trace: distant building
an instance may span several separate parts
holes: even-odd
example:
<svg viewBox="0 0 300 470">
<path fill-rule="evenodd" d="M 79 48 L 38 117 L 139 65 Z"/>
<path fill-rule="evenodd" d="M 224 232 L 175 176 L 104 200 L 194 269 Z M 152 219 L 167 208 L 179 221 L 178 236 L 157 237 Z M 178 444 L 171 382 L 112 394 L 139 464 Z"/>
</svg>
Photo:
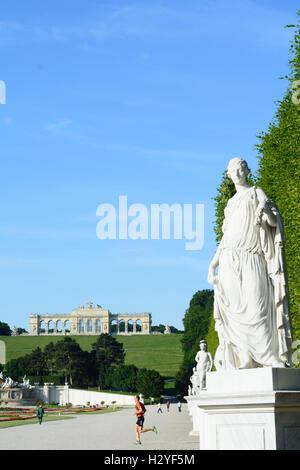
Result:
<svg viewBox="0 0 300 470">
<path fill-rule="evenodd" d="M 115 334 L 151 334 L 151 313 L 122 313 L 113 314 L 108 310 L 103 309 L 100 305 L 93 306 L 93 302 L 89 302 L 85 308 L 83 304 L 69 314 L 30 314 L 30 335 L 64 335 L 68 334 L 73 335 L 98 335 L 102 333 Z"/>
</svg>

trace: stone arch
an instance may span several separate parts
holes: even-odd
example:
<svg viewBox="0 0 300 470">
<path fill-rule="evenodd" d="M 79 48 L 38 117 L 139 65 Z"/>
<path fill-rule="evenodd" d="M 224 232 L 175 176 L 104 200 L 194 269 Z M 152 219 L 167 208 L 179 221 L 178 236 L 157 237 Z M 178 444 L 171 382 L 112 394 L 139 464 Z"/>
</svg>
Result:
<svg viewBox="0 0 300 470">
<path fill-rule="evenodd" d="M 39 323 L 39 334 L 45 334 L 47 329 L 47 325 L 45 320 L 42 319 Z"/>
<path fill-rule="evenodd" d="M 65 332 L 66 333 L 70 333 L 71 329 L 71 324 L 70 320 L 65 320 L 63 323 L 63 328 Z"/>
<path fill-rule="evenodd" d="M 136 333 L 138 333 L 142 332 L 143 324 L 142 320 L 141 319 L 137 319 L 136 322 Z"/>
<path fill-rule="evenodd" d="M 112 319 L 110 322 L 110 333 L 113 334 L 118 334 L 118 320 L 116 319 Z"/>
<path fill-rule="evenodd" d="M 125 320 L 124 318 L 120 318 L 118 324 L 119 322 L 119 333 L 125 333 Z"/>
<path fill-rule="evenodd" d="M 51 318 L 48 322 L 48 332 L 49 334 L 53 334 L 54 332 L 54 327 L 55 329 L 54 322 Z"/>
<path fill-rule="evenodd" d="M 60 319 L 55 321 L 57 322 L 55 323 L 56 327 L 56 333 L 62 333 L 63 328 L 63 324 L 61 320 Z"/>
<path fill-rule="evenodd" d="M 127 322 L 127 332 L 129 333 L 133 333 L 134 331 L 134 321 L 131 319 L 130 318 Z"/>
</svg>

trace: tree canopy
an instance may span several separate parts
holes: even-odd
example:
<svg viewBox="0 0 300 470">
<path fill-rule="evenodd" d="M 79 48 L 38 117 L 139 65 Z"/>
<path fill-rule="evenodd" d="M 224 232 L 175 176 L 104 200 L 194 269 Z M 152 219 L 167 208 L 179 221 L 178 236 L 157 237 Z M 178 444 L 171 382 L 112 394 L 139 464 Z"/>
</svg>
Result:
<svg viewBox="0 0 300 470">
<path fill-rule="evenodd" d="M 3 322 L 0 321 L 0 336 L 10 336 L 12 332 L 12 331 L 7 323 Z"/>
<path fill-rule="evenodd" d="M 118 342 L 114 337 L 106 333 L 98 336 L 96 342 L 92 344 L 92 351 L 95 357 L 96 364 L 102 364 L 107 367 L 113 364 L 120 364 L 124 363 L 125 356 L 125 352 L 123 348 L 123 344 Z"/>
<path fill-rule="evenodd" d="M 182 395 L 186 394 L 190 376 L 192 375 L 192 369 L 195 363 L 195 358 L 196 354 L 199 349 L 199 342 L 206 337 L 213 311 L 213 290 L 205 290 L 197 291 L 193 296 L 190 302 L 189 307 L 186 311 L 183 321 L 184 327 L 184 334 L 181 341 L 184 354 L 183 362 L 176 377 L 176 386 Z"/>
<path fill-rule="evenodd" d="M 146 397 L 150 395 L 156 397 L 162 393 L 164 384 L 163 380 L 158 372 L 145 369 L 140 369 L 132 365 L 124 365 L 125 352 L 121 343 L 108 334 L 100 334 L 92 346 L 92 352 L 83 351 L 75 339 L 67 336 L 56 343 L 51 342 L 46 345 L 43 351 L 38 347 L 29 354 L 9 361 L 5 366 L 5 375 L 9 376 L 14 380 L 21 381 L 25 373 L 33 382 L 53 382 L 58 385 L 67 382 L 72 386 L 82 387 L 97 386 L 101 389 L 143 393 Z"/>
<path fill-rule="evenodd" d="M 256 179 L 258 184 L 276 204 L 283 218 L 286 241 L 285 245 L 290 296 L 290 303 L 293 331 L 295 338 L 300 338 L 299 270 L 300 253 L 299 249 L 300 239 L 299 183 L 300 179 L 300 101 L 299 97 L 300 87 L 300 22 L 298 22 L 293 41 L 290 48 L 291 57 L 289 61 L 290 69 L 290 74 L 284 78 L 288 80 L 288 88 L 282 100 L 278 101 L 276 113 L 266 132 L 262 132 L 258 137 L 259 141 L 257 146 L 258 152 L 258 169 Z M 300 10 L 297 15 L 300 16 Z"/>
</svg>

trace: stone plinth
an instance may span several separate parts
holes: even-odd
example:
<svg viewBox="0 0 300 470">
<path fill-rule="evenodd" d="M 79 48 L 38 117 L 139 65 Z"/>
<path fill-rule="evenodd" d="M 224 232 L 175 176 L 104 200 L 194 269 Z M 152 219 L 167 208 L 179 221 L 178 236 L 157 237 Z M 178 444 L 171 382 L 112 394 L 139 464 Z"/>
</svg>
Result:
<svg viewBox="0 0 300 470">
<path fill-rule="evenodd" d="M 199 449 L 207 450 L 300 450 L 300 369 L 287 369 L 259 368 L 255 369 L 213 372 L 207 373 L 207 390 L 200 392 L 199 396 L 186 397 L 193 422 L 192 434 L 199 434 Z"/>
<path fill-rule="evenodd" d="M 34 389 L 10 388 L 8 389 L 0 389 L 0 406 L 18 407 L 21 406 L 31 406 L 35 405 L 36 400 L 35 399 L 35 393 Z"/>
</svg>

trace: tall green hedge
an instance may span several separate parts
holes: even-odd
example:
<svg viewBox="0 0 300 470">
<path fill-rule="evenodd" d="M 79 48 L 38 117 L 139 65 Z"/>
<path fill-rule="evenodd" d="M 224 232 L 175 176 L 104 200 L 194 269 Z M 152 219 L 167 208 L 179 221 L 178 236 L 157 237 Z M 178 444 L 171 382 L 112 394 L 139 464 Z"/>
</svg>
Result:
<svg viewBox="0 0 300 470">
<path fill-rule="evenodd" d="M 290 75 L 284 78 L 289 82 L 288 88 L 282 100 L 277 102 L 277 111 L 266 132 L 262 132 L 258 137 L 259 142 L 256 146 L 258 153 L 258 169 L 249 182 L 262 188 L 269 197 L 274 200 L 283 218 L 286 240 L 286 254 L 289 286 L 290 306 L 294 339 L 300 339 L 299 268 L 300 252 L 299 248 L 300 244 L 300 199 L 299 195 L 300 173 L 300 82 L 296 83 L 300 78 L 300 21 L 296 28 L 294 39 L 290 47 L 291 58 L 289 62 L 291 70 Z M 216 241 L 219 242 L 222 236 L 222 226 L 225 207 L 229 198 L 234 195 L 234 187 L 224 171 L 215 199 L 216 207 L 215 214 L 216 218 L 215 225 Z M 297 16 L 300 16 L 300 10 Z"/>
<path fill-rule="evenodd" d="M 267 131 L 262 133 L 258 136 L 259 140 L 257 147 L 259 155 L 258 169 L 256 177 L 258 185 L 263 188 L 270 198 L 275 201 L 283 218 L 286 240 L 286 253 L 290 299 L 290 305 L 294 338 L 300 339 L 299 267 L 300 255 L 300 199 L 299 195 L 300 183 L 300 101 L 298 92 L 292 88 L 294 82 L 300 92 L 300 84 L 295 83 L 300 77 L 300 23 L 299 21 L 290 50 L 292 57 L 289 62 L 291 69 L 290 76 L 286 77 L 289 83 L 288 88 L 282 100 L 278 102 L 277 112 Z"/>
</svg>

